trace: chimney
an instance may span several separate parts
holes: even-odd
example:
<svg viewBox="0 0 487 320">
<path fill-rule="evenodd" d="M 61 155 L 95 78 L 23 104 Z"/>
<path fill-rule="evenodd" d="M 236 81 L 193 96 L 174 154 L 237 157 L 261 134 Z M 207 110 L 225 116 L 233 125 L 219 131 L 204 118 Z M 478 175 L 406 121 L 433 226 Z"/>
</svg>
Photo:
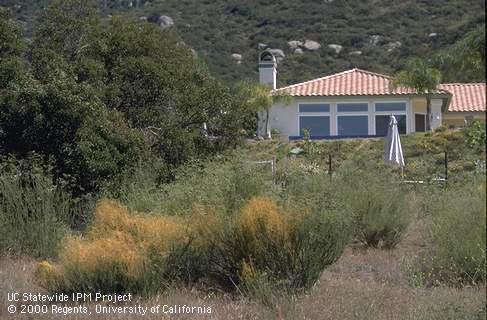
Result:
<svg viewBox="0 0 487 320">
<path fill-rule="evenodd" d="M 266 50 L 260 54 L 259 59 L 259 83 L 262 84 L 269 85 L 272 89 L 276 89 L 277 81 L 277 64 L 276 59 L 270 51 Z"/>
</svg>

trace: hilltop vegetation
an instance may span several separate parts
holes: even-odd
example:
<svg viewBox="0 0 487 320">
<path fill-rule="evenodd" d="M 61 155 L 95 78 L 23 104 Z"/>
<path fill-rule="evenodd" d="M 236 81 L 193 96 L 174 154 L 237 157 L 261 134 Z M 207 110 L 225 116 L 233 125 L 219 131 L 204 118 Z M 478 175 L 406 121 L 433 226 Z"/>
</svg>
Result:
<svg viewBox="0 0 487 320">
<path fill-rule="evenodd" d="M 463 39 L 465 34 L 485 24 L 485 2 L 474 0 L 406 0 L 373 0 L 361 1 L 347 0 L 315 1 L 311 0 L 299 1 L 271 1 L 251 0 L 247 1 L 137 0 L 130 1 L 114 0 L 99 1 L 102 14 L 123 14 L 135 20 L 146 19 L 155 23 L 161 23 L 160 16 L 169 16 L 174 23 L 173 27 L 188 45 L 195 49 L 199 57 L 207 64 L 214 75 L 223 80 L 233 82 L 244 79 L 257 79 L 256 68 L 258 53 L 265 46 L 283 50 L 285 56 L 279 65 L 279 86 L 355 67 L 391 74 L 401 69 L 406 59 L 414 56 L 429 57 L 433 54 L 449 50 Z M 35 30 L 35 18 L 48 1 L 17 1 L 3 0 L 2 4 L 15 7 L 16 16 L 26 22 L 27 29 Z M 449 65 L 444 64 L 445 81 L 476 81 L 484 79 L 485 75 L 446 72 Z M 305 40 L 316 41 L 321 47 L 314 50 L 303 48 Z M 298 51 L 289 45 L 288 41 L 300 41 L 304 43 Z M 165 19 L 162 24 L 170 25 L 172 21 Z M 241 55 L 241 60 L 238 55 L 232 59 L 232 54 Z"/>
</svg>

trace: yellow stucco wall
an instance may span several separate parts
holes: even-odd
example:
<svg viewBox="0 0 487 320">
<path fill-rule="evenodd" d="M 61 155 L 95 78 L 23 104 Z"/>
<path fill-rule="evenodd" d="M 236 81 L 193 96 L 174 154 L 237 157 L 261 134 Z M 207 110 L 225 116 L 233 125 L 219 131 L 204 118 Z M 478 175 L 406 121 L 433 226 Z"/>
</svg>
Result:
<svg viewBox="0 0 487 320">
<path fill-rule="evenodd" d="M 427 103 L 425 98 L 419 97 L 417 98 L 415 98 L 411 99 L 411 103 L 413 111 L 413 113 L 427 113 Z"/>
<path fill-rule="evenodd" d="M 473 119 L 477 119 L 484 122 L 486 121 L 486 114 L 483 112 L 445 112 L 447 113 L 443 113 L 442 120 L 443 118 L 443 124 L 448 127 L 463 127 L 465 124 L 465 117 L 469 116 L 473 116 Z"/>
</svg>

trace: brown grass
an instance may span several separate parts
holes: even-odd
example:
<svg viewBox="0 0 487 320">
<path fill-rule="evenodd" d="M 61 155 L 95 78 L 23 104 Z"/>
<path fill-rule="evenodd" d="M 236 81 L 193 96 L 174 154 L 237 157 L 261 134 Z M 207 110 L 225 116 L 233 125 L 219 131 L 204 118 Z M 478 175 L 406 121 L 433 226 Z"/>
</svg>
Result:
<svg viewBox="0 0 487 320">
<path fill-rule="evenodd" d="M 145 306 L 162 305 L 173 305 L 210 306 L 213 313 L 204 315 L 181 315 L 169 317 L 169 315 L 123 316 L 91 315 L 57 316 L 47 315 L 43 316 L 11 315 L 7 312 L 7 292 L 44 292 L 34 281 L 34 270 L 37 262 L 27 257 L 0 257 L 0 319 L 71 319 L 75 320 L 88 319 L 226 319 L 398 319 L 485 319 L 486 293 L 485 286 L 455 288 L 444 286 L 424 288 L 415 288 L 410 285 L 406 268 L 410 262 L 424 246 L 424 237 L 420 224 L 415 224 L 398 248 L 389 251 L 374 249 L 348 248 L 342 257 L 323 274 L 319 282 L 307 293 L 294 298 L 280 298 L 272 310 L 239 295 L 231 295 L 216 291 L 201 290 L 194 288 L 171 289 L 163 294 L 148 299 L 136 298 L 136 302 Z"/>
</svg>

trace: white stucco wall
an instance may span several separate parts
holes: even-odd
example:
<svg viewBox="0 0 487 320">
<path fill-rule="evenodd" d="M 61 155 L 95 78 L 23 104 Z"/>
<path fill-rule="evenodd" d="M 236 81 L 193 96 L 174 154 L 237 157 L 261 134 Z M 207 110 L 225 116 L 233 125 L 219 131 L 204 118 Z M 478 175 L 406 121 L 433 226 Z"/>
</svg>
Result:
<svg viewBox="0 0 487 320">
<path fill-rule="evenodd" d="M 441 108 L 443 103 L 443 99 L 432 99 L 431 102 L 430 124 L 432 130 L 436 129 L 442 125 L 442 112 Z"/>
<path fill-rule="evenodd" d="M 259 83 L 269 85 L 272 89 L 276 89 L 277 79 L 277 69 L 275 63 L 262 63 L 259 67 Z"/>
<path fill-rule="evenodd" d="M 414 115 L 411 104 L 411 99 L 409 96 L 401 97 L 381 97 L 347 97 L 341 98 L 307 97 L 294 97 L 289 105 L 285 105 L 281 103 L 273 106 L 270 111 L 270 125 L 271 129 L 277 129 L 282 137 L 286 138 L 290 136 L 300 136 L 299 127 L 299 104 L 311 103 L 330 104 L 330 136 L 337 136 L 337 104 L 342 103 L 367 103 L 369 107 L 367 112 L 368 118 L 369 135 L 375 135 L 376 124 L 375 123 L 375 103 L 380 102 L 402 102 L 406 104 L 406 117 L 407 115 L 406 132 L 409 133 L 414 132 Z M 314 113 L 305 113 L 308 115 L 314 115 Z M 440 112 L 441 114 L 441 105 Z"/>
</svg>

